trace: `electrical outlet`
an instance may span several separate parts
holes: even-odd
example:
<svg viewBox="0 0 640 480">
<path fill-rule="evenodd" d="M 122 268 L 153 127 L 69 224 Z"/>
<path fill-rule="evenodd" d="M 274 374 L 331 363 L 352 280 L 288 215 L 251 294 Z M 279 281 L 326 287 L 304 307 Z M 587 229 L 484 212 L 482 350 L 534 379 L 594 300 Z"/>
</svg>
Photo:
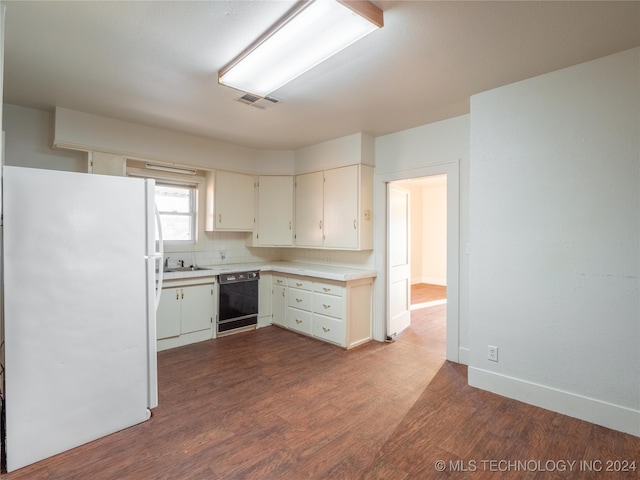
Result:
<svg viewBox="0 0 640 480">
<path fill-rule="evenodd" d="M 487 356 L 488 360 L 495 361 L 493 362 L 498 362 L 498 347 L 490 345 L 488 345 Z"/>
</svg>

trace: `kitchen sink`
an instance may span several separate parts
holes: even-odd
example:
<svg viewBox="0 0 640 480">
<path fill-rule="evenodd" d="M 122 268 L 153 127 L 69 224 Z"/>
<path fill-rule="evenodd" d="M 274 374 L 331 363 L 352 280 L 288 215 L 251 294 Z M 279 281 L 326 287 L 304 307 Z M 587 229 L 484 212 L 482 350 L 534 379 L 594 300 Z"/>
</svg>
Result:
<svg viewBox="0 0 640 480">
<path fill-rule="evenodd" d="M 166 273 L 173 272 L 181 272 L 194 271 L 207 270 L 211 270 L 208 268 L 201 267 L 195 266 L 192 266 L 188 267 L 184 267 L 166 268 L 166 267 L 162 270 Z"/>
</svg>

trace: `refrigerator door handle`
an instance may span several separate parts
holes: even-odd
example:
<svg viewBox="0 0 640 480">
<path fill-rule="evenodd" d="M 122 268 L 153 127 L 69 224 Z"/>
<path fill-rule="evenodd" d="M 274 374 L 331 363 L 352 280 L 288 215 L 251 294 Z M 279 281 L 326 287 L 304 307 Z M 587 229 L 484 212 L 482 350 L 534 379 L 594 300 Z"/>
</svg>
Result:
<svg viewBox="0 0 640 480">
<path fill-rule="evenodd" d="M 161 295 L 163 283 L 163 273 L 164 268 L 163 261 L 164 252 L 163 245 L 163 238 L 161 220 L 159 212 L 157 206 L 154 206 L 158 237 L 158 246 L 157 251 L 154 255 L 160 263 L 158 270 L 158 279 L 156 288 L 155 307 L 156 312 L 159 306 Z"/>
</svg>

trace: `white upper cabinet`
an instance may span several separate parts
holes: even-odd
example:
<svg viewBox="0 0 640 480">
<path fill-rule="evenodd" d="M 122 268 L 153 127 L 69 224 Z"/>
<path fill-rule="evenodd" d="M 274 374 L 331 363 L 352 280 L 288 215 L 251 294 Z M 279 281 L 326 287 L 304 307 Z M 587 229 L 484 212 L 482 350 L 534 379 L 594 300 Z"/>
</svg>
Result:
<svg viewBox="0 0 640 480">
<path fill-rule="evenodd" d="M 258 246 L 293 246 L 293 217 L 294 185 L 293 176 L 260 176 L 258 180 L 257 231 L 254 243 Z"/>
<path fill-rule="evenodd" d="M 315 172 L 296 176 L 295 181 L 295 245 L 301 247 L 323 247 L 323 210 L 324 196 L 323 192 L 324 176 L 323 172 Z"/>
<path fill-rule="evenodd" d="M 208 173 L 206 181 L 206 216 L 205 231 L 253 231 L 255 227 L 255 177 L 251 175 L 222 171 L 217 171 Z"/>
<path fill-rule="evenodd" d="M 324 171 L 324 246 L 328 248 L 358 248 L 358 196 L 359 192 L 358 179 L 358 166 L 347 167 Z"/>
<path fill-rule="evenodd" d="M 295 197 L 296 220 L 295 225 L 295 245 L 299 247 L 318 247 L 332 249 L 368 250 L 373 248 L 373 221 L 372 217 L 373 195 L 373 167 L 366 165 L 353 165 L 314 173 L 296 176 Z"/>
</svg>

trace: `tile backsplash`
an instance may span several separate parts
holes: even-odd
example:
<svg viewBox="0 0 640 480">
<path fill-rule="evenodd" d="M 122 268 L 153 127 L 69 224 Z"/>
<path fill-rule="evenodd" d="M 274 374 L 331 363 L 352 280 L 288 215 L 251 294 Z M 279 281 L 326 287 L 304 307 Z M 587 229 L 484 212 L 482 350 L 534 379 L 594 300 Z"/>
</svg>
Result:
<svg viewBox="0 0 640 480">
<path fill-rule="evenodd" d="M 197 265 L 201 266 L 278 261 L 284 261 L 341 266 L 346 266 L 356 268 L 375 269 L 375 262 L 373 251 L 349 251 L 275 247 L 247 247 L 246 243 L 248 234 L 241 232 L 214 232 L 205 234 L 206 237 L 195 246 L 181 250 L 173 248 L 166 252 L 164 258 L 169 257 L 169 266 L 176 267 L 178 260 L 183 260 L 185 265 Z"/>
<path fill-rule="evenodd" d="M 208 232 L 198 245 L 181 251 L 172 246 L 169 252 L 165 252 L 165 259 L 169 256 L 169 266 L 175 266 L 179 260 L 184 260 L 185 265 L 199 265 L 203 266 L 259 262 L 265 262 L 279 260 L 279 249 L 273 248 L 247 248 L 246 243 L 248 234 L 241 232 Z"/>
</svg>

